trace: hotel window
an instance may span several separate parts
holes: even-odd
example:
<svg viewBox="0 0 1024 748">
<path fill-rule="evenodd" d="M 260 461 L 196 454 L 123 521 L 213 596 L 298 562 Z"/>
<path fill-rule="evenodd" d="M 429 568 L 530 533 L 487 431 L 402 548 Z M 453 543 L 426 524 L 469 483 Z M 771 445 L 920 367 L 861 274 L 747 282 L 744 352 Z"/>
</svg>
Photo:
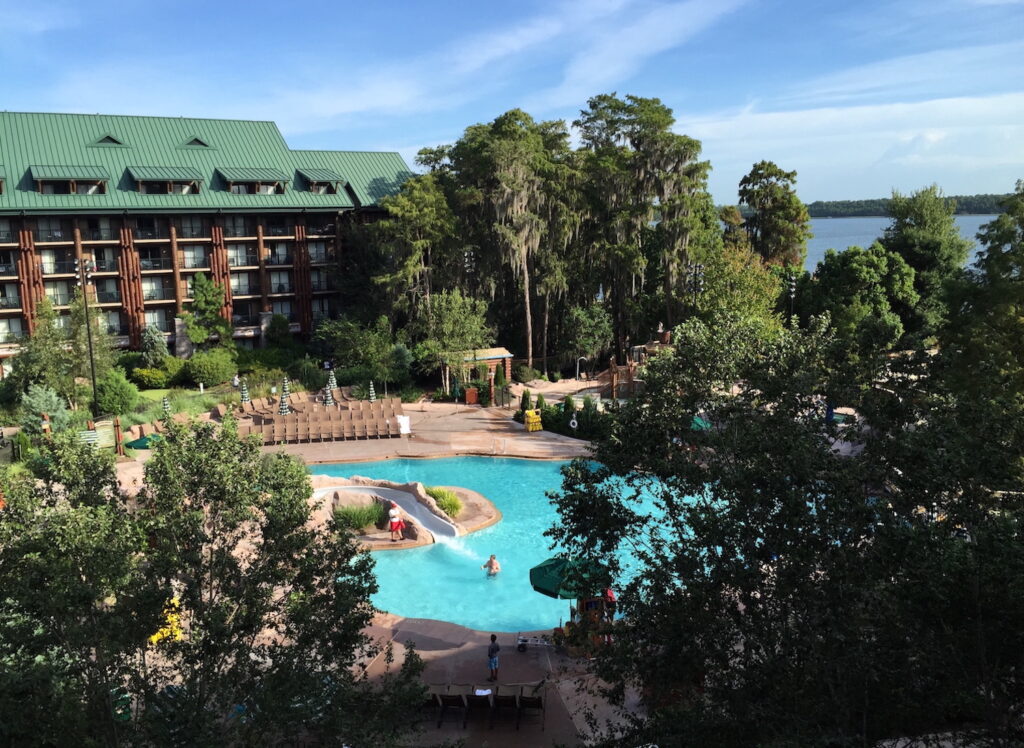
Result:
<svg viewBox="0 0 1024 748">
<path fill-rule="evenodd" d="M 14 234 L 12 228 L 10 220 L 6 219 L 0 218 L 0 242 L 12 242 Z"/>
<path fill-rule="evenodd" d="M 170 193 L 173 194 L 184 195 L 198 193 L 199 189 L 198 183 L 194 182 L 172 182 L 170 188 Z"/>
<path fill-rule="evenodd" d="M 70 286 L 67 282 L 59 281 L 52 281 L 44 283 L 44 292 L 54 306 L 65 306 L 69 304 L 72 298 Z"/>
<path fill-rule="evenodd" d="M 230 277 L 230 285 L 232 296 L 239 296 L 254 295 L 259 293 L 259 284 L 252 273 L 232 273 Z"/>
<path fill-rule="evenodd" d="M 163 332 L 170 332 L 172 328 L 171 323 L 167 314 L 167 310 L 162 309 L 158 310 L 153 310 L 145 311 L 144 316 L 146 327 L 153 326 Z"/>
<path fill-rule="evenodd" d="M 181 249 L 184 269 L 205 268 L 209 266 L 206 249 L 204 245 L 181 245 Z"/>
<path fill-rule="evenodd" d="M 144 194 L 168 194 L 168 183 L 160 181 L 145 181 L 140 183 L 140 191 Z"/>
<path fill-rule="evenodd" d="M 227 237 L 247 237 L 255 236 L 255 229 L 251 220 L 244 216 L 228 216 L 225 220 L 225 227 L 224 232 Z"/>
<path fill-rule="evenodd" d="M 312 291 L 324 291 L 328 290 L 328 276 L 325 270 L 318 269 L 313 269 L 310 273 L 310 282 Z"/>
<path fill-rule="evenodd" d="M 85 182 L 79 181 L 75 183 L 75 193 L 79 195 L 88 195 L 103 194 L 104 190 L 104 183 L 98 182 Z"/>
<path fill-rule="evenodd" d="M 67 334 L 70 333 L 71 327 L 71 319 L 70 315 L 65 314 L 58 316 L 55 320 L 55 328 Z"/>
<path fill-rule="evenodd" d="M 22 321 L 20 317 L 10 317 L 6 318 L 0 318 L 0 342 L 8 343 L 20 339 L 23 335 Z"/>
<path fill-rule="evenodd" d="M 258 194 L 270 195 L 279 193 L 279 185 L 275 184 L 258 184 L 257 187 Z"/>
<path fill-rule="evenodd" d="M 117 279 L 113 278 L 106 278 L 96 282 L 96 299 L 98 303 L 119 303 L 121 299 Z"/>
<path fill-rule="evenodd" d="M 125 334 L 126 331 L 120 311 L 108 311 L 103 314 L 106 325 L 108 334 L 117 335 Z"/>
<path fill-rule="evenodd" d="M 290 272 L 284 271 L 270 272 L 271 293 L 292 293 L 291 275 Z"/>
<path fill-rule="evenodd" d="M 272 313 L 278 315 L 282 315 L 291 321 L 292 317 L 292 305 L 290 301 L 272 302 Z"/>
<path fill-rule="evenodd" d="M 62 241 L 71 236 L 65 236 L 64 227 L 59 219 L 47 218 L 39 218 L 37 222 L 36 238 L 40 241 Z"/>
<path fill-rule="evenodd" d="M 327 318 L 330 312 L 328 299 L 322 297 L 313 299 L 311 304 L 312 308 L 312 316 L 314 320 L 319 320 Z"/>
<path fill-rule="evenodd" d="M 20 308 L 20 296 L 18 284 L 12 283 L 0 284 L 0 308 L 5 309 Z"/>
<path fill-rule="evenodd" d="M 259 264 L 255 248 L 251 244 L 243 243 L 235 243 L 227 245 L 227 250 L 228 264 L 233 267 L 246 266 L 254 266 Z"/>
<path fill-rule="evenodd" d="M 39 187 L 40 194 L 51 195 L 72 194 L 72 182 L 65 180 L 53 180 L 51 181 L 40 182 Z"/>
<path fill-rule="evenodd" d="M 267 263 L 273 265 L 283 265 L 292 263 L 289 243 L 285 242 L 277 242 L 270 244 L 270 248 Z"/>
<path fill-rule="evenodd" d="M 250 183 L 232 183 L 229 187 L 230 194 L 241 194 L 239 195 L 253 194 L 253 189 L 254 185 Z"/>
<path fill-rule="evenodd" d="M 199 216 L 184 216 L 178 219 L 178 226 L 177 230 L 179 238 L 201 238 L 206 236 L 208 232 L 205 220 Z"/>
<path fill-rule="evenodd" d="M 0 252 L 0 275 L 5 276 L 10 276 L 17 275 L 17 264 L 16 253 L 11 251 Z"/>
<path fill-rule="evenodd" d="M 98 247 L 93 250 L 93 257 L 97 272 L 115 272 L 118 270 L 117 261 L 117 249 L 113 247 Z"/>
<path fill-rule="evenodd" d="M 100 218 L 92 218 L 86 219 L 83 231 L 83 239 L 88 240 L 111 240 L 115 238 L 115 231 L 109 218 L 102 217 Z"/>
<path fill-rule="evenodd" d="M 308 247 L 310 262 L 315 263 L 323 263 L 327 261 L 327 252 L 326 243 L 322 241 L 316 241 L 312 242 L 309 242 Z"/>
<path fill-rule="evenodd" d="M 165 287 L 161 278 L 143 277 L 141 283 L 144 301 L 154 301 L 174 298 L 171 288 Z"/>
</svg>

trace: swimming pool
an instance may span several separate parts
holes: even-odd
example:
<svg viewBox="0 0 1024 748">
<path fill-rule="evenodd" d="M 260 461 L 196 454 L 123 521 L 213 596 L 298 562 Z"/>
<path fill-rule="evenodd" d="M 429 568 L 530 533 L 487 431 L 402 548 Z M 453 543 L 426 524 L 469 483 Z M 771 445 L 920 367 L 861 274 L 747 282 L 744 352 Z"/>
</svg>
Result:
<svg viewBox="0 0 1024 748">
<path fill-rule="evenodd" d="M 456 539 L 452 544 L 437 543 L 412 550 L 374 552 L 379 591 L 372 599 L 376 607 L 401 616 L 442 620 L 485 631 L 512 632 L 553 628 L 568 617 L 570 600 L 555 600 L 532 590 L 528 575 L 530 568 L 555 554 L 543 534 L 558 518 L 544 493 L 561 485 L 560 467 L 566 462 L 477 457 L 414 460 L 399 459 L 374 462 L 314 465 L 308 467 L 311 473 L 347 477 L 357 475 L 400 482 L 418 481 L 427 485 L 455 485 L 475 490 L 492 500 L 504 516 L 496 525 Z M 502 572 L 490 579 L 480 567 L 492 552 L 502 564 Z"/>
</svg>

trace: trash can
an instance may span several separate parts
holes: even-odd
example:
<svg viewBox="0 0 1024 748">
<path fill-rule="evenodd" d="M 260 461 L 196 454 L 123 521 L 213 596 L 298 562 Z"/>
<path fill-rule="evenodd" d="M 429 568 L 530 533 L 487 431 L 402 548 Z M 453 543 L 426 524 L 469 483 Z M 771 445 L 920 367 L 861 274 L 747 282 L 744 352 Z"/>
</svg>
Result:
<svg viewBox="0 0 1024 748">
<path fill-rule="evenodd" d="M 465 389 L 465 404 L 478 404 L 479 401 L 478 396 L 478 389 L 474 387 L 469 387 Z"/>
</svg>

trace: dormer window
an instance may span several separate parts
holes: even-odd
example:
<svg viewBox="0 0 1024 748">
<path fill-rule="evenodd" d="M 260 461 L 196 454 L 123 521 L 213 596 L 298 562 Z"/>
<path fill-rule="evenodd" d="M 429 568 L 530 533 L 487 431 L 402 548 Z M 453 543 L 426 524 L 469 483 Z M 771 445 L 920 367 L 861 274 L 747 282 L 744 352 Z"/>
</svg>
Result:
<svg viewBox="0 0 1024 748">
<path fill-rule="evenodd" d="M 32 166 L 29 171 L 39 193 L 49 195 L 65 195 L 69 194 L 84 195 L 106 194 L 108 177 L 103 167 L 91 166 Z"/>
<path fill-rule="evenodd" d="M 127 171 L 136 183 L 138 191 L 143 194 L 156 194 L 165 195 L 169 194 L 182 195 L 199 193 L 202 176 L 198 171 L 189 167 L 167 166 L 130 166 Z"/>
<path fill-rule="evenodd" d="M 257 194 L 268 195 L 283 194 L 288 180 L 285 174 L 275 169 L 267 168 L 227 167 L 218 167 L 217 172 L 226 184 L 226 190 L 232 194 L 243 195 Z"/>
<path fill-rule="evenodd" d="M 343 186 L 345 180 L 342 176 L 329 169 L 317 168 L 303 168 L 298 170 L 299 175 L 306 181 L 308 191 L 315 194 L 337 194 Z"/>
</svg>

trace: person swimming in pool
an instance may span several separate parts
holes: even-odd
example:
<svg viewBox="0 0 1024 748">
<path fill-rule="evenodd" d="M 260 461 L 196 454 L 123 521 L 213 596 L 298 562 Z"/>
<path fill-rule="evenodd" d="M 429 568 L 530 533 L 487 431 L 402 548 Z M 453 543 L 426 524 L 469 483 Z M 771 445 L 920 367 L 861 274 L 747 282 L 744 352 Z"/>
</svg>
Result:
<svg viewBox="0 0 1024 748">
<path fill-rule="evenodd" d="M 480 567 L 483 569 L 487 569 L 487 576 L 494 576 L 501 571 L 501 567 L 494 554 L 492 554 L 488 560 Z"/>
</svg>

